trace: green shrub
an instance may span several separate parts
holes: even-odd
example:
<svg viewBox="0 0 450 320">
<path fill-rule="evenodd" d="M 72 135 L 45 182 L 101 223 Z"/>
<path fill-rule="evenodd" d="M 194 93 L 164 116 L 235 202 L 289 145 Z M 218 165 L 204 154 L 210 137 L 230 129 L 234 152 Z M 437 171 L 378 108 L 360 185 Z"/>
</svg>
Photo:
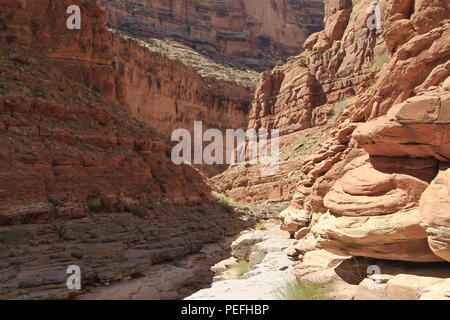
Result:
<svg viewBox="0 0 450 320">
<path fill-rule="evenodd" d="M 265 221 L 260 221 L 255 225 L 254 229 L 257 230 L 267 230 L 267 225 Z"/>
<path fill-rule="evenodd" d="M 384 64 L 387 63 L 388 59 L 389 59 L 389 55 L 387 51 L 384 52 L 384 53 L 379 56 L 375 59 L 371 68 L 370 69 L 371 72 L 379 72 Z"/>
<path fill-rule="evenodd" d="M 217 203 L 225 212 L 229 213 L 233 213 L 234 211 L 234 207 L 238 206 L 237 205 L 233 200 L 226 196 L 217 192 L 212 192 L 212 195 L 217 199 Z"/>
<path fill-rule="evenodd" d="M 295 281 L 288 282 L 286 286 L 278 291 L 277 295 L 280 300 L 330 300 L 330 295 L 331 291 L 326 285 L 320 284 L 305 280 L 293 280 Z"/>
<path fill-rule="evenodd" d="M 196 210 L 197 212 L 202 214 L 206 214 L 206 212 L 205 208 L 199 206 L 199 207 L 196 208 Z"/>
<path fill-rule="evenodd" d="M 102 89 L 98 86 L 94 85 L 92 88 L 92 89 L 95 93 L 100 94 L 102 93 Z"/>
<path fill-rule="evenodd" d="M 31 20 L 31 30 L 33 35 L 36 35 L 37 34 L 39 30 L 39 26 L 38 22 L 33 20 L 32 22 Z"/>
<path fill-rule="evenodd" d="M 356 98 L 356 96 L 349 96 L 335 103 L 334 108 L 330 111 L 329 116 L 329 120 L 334 121 L 340 117 L 346 108 L 354 102 Z"/>
<path fill-rule="evenodd" d="M 250 271 L 251 268 L 250 267 L 249 262 L 244 260 L 239 260 L 236 265 L 233 266 L 232 270 L 233 276 L 237 279 L 241 278 L 243 275 Z"/>
<path fill-rule="evenodd" d="M 9 44 L 13 43 L 16 40 L 16 36 L 13 34 L 8 34 L 6 37 L 6 42 Z"/>
<path fill-rule="evenodd" d="M 48 197 L 48 201 L 54 205 L 56 207 L 61 206 L 65 203 L 64 202 L 58 199 L 52 197 Z"/>
<path fill-rule="evenodd" d="M 30 238 L 31 236 L 27 231 L 21 228 L 17 227 L 14 227 L 8 230 L 4 230 L 0 231 L 0 244 L 9 245 L 21 243 Z"/>
<path fill-rule="evenodd" d="M 53 224 L 53 229 L 57 236 L 59 240 L 63 240 L 65 235 L 67 231 L 65 225 L 57 223 Z"/>
<path fill-rule="evenodd" d="M 21 289 L 30 287 L 30 284 L 26 281 L 20 281 L 18 284 L 18 288 Z"/>
<path fill-rule="evenodd" d="M 42 87 L 36 86 L 38 87 L 35 87 L 31 89 L 31 94 L 32 92 L 33 96 L 41 97 L 45 97 L 45 93 L 44 89 L 40 88 Z"/>
<path fill-rule="evenodd" d="M 143 218 L 145 216 L 144 212 L 140 209 L 138 208 L 136 208 L 131 211 L 131 212 L 134 217 Z"/>
</svg>

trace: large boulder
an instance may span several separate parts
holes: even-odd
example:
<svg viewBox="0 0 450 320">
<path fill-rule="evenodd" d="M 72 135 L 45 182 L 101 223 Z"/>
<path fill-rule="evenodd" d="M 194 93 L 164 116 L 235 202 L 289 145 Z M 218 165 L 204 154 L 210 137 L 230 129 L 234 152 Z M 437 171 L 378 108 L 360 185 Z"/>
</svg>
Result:
<svg viewBox="0 0 450 320">
<path fill-rule="evenodd" d="M 268 239 L 267 234 L 262 231 L 256 231 L 252 232 L 247 232 L 234 241 L 231 246 L 232 252 L 233 257 L 239 260 L 243 260 L 248 261 L 253 248 L 256 244 Z"/>
<path fill-rule="evenodd" d="M 310 231 L 318 238 L 318 244 L 335 254 L 361 256 L 391 260 L 397 260 L 421 262 L 440 260 L 430 249 L 427 243 L 427 236 L 424 228 L 420 225 L 421 219 L 417 208 L 421 195 L 427 187 L 428 183 L 420 179 L 406 174 L 381 172 L 375 169 L 371 163 L 366 163 L 361 166 L 347 172 L 342 178 L 338 180 L 324 198 L 324 204 L 329 213 L 323 214 Z"/>
<path fill-rule="evenodd" d="M 424 192 L 420 201 L 419 211 L 428 235 L 428 241 L 431 248 L 436 255 L 450 262 L 450 169 L 440 172 L 436 178 Z"/>
<path fill-rule="evenodd" d="M 308 225 L 311 218 L 311 216 L 309 212 L 303 209 L 299 209 L 291 206 L 280 213 L 281 225 L 281 229 L 289 232 L 292 234 L 296 232 L 300 229 Z"/>
<path fill-rule="evenodd" d="M 429 158 L 433 157 L 441 161 L 447 161 L 450 157 L 450 139 L 449 135 L 450 123 L 450 92 L 442 88 L 435 88 L 423 93 L 422 95 L 414 97 L 392 107 L 386 115 L 359 125 L 352 135 L 358 142 L 360 147 L 364 148 L 371 156 L 403 157 L 420 158 Z"/>
<path fill-rule="evenodd" d="M 397 260 L 419 262 L 427 262 L 440 261 L 439 257 L 433 254 L 427 243 L 427 236 L 425 231 L 420 225 L 421 220 L 417 209 L 407 211 L 403 211 L 388 215 L 359 217 L 334 216 L 329 213 L 323 215 L 317 224 L 312 228 L 312 232 L 318 239 L 318 243 L 327 250 L 336 254 L 343 255 L 363 256 L 368 257 L 390 260 Z"/>
<path fill-rule="evenodd" d="M 344 216 L 375 216 L 395 213 L 403 208 L 410 208 L 415 206 L 420 198 L 420 196 L 427 186 L 426 182 L 410 176 L 402 174 L 387 174 L 374 169 L 371 164 L 365 164 L 364 166 L 357 168 L 346 173 L 341 179 L 337 181 L 328 194 L 324 197 L 324 205 L 329 209 L 331 213 Z"/>
</svg>

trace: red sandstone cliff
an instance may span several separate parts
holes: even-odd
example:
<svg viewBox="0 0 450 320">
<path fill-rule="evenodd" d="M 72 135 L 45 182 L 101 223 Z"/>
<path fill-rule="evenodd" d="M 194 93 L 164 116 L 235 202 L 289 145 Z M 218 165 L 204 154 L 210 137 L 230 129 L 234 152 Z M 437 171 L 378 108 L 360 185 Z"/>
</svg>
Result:
<svg viewBox="0 0 450 320">
<path fill-rule="evenodd" d="M 232 81 L 218 79 L 213 76 L 202 76 L 193 68 L 177 60 L 171 59 L 158 52 L 149 45 L 123 36 L 118 32 L 109 32 L 104 25 L 105 15 L 97 6 L 80 1 L 83 27 L 79 30 L 67 30 L 66 25 L 66 8 L 75 2 L 40 0 L 31 2 L 2 2 L 1 7 L 5 35 L 14 39 L 14 43 L 35 50 L 55 59 L 67 75 L 76 80 L 82 81 L 108 98 L 129 108 L 133 114 L 161 133 L 168 135 L 176 128 L 191 128 L 194 120 L 203 120 L 206 125 L 219 128 L 228 127 L 236 128 L 245 127 L 248 107 L 252 91 L 252 84 L 242 85 Z"/>
<path fill-rule="evenodd" d="M 219 189 L 239 200 L 250 202 L 263 199 L 286 203 L 286 199 L 292 198 L 289 208 L 280 214 L 287 229 L 302 238 L 311 231 L 319 246 L 338 254 L 407 261 L 437 261 L 448 258 L 448 214 L 439 209 L 440 205 L 447 206 L 448 202 L 440 197 L 435 207 L 431 205 L 429 188 L 444 194 L 446 189 L 445 171 L 449 163 L 448 146 L 448 118 L 446 108 L 448 98 L 450 9 L 445 1 L 400 1 L 379 3 L 383 16 L 381 29 L 371 31 L 367 27 L 369 1 L 326 1 L 325 29 L 311 36 L 305 43 L 306 51 L 286 64 L 266 73 L 257 89 L 250 115 L 250 127 L 280 128 L 285 133 L 283 149 L 289 156 L 284 158 L 276 179 L 268 182 L 251 173 L 257 171 L 252 168 L 241 168 L 240 174 L 230 171 L 215 178 Z M 315 131 L 323 138 L 312 141 L 304 140 Z M 304 242 L 297 245 L 297 256 L 304 252 Z M 273 198 L 274 189 L 279 191 Z"/>
<path fill-rule="evenodd" d="M 162 1 L 114 1 L 96 0 L 108 13 L 108 23 L 114 27 L 140 37 L 148 38 L 170 38 L 187 44 L 199 52 L 213 58 L 247 66 L 261 71 L 271 67 L 279 60 L 298 53 L 308 35 L 321 29 L 323 14 L 323 5 L 321 1 L 313 0 L 306 1 L 232 0 L 219 1 L 215 0 L 206 1 L 192 0 Z"/>
<path fill-rule="evenodd" d="M 1 223 L 58 221 L 51 223 L 0 228 L 1 261 L 0 279 L 5 285 L 0 288 L 1 298 L 69 298 L 69 293 L 64 286 L 66 265 L 79 262 L 87 272 L 86 285 L 129 279 L 147 271 L 152 264 L 175 259 L 197 251 L 202 244 L 233 232 L 232 220 L 211 203 L 208 189 L 196 171 L 186 166 L 176 167 L 170 163 L 166 142 L 149 130 L 148 123 L 169 131 L 163 119 L 173 119 L 157 108 L 142 116 L 139 106 L 153 87 L 158 93 L 154 101 L 178 104 L 169 98 L 178 95 L 191 102 L 215 95 L 217 87 L 233 94 L 242 90 L 216 80 L 211 83 L 192 70 L 193 76 L 175 80 L 178 72 L 189 72 L 185 65 L 149 52 L 145 47 L 118 34 L 107 32 L 98 21 L 104 15 L 95 7 L 84 4 L 88 28 L 73 34 L 57 27 L 65 23 L 64 15 L 58 14 L 68 2 L 45 0 L 40 1 L 2 2 L 0 73 L 0 111 Z M 250 128 L 282 128 L 280 169 L 274 176 L 261 176 L 261 166 L 247 164 L 234 167 L 212 180 L 218 189 L 243 202 L 286 208 L 280 215 L 284 227 L 299 240 L 289 254 L 295 262 L 294 272 L 299 278 L 336 277 L 339 258 L 331 254 L 366 258 L 384 267 L 384 260 L 409 262 L 395 265 L 395 274 L 419 263 L 434 270 L 448 269 L 450 247 L 449 112 L 450 87 L 449 52 L 449 7 L 444 0 L 379 2 L 383 13 L 382 30 L 372 32 L 366 28 L 368 1 L 330 1 L 326 2 L 325 29 L 305 41 L 305 52 L 264 75 L 257 90 L 250 114 Z M 425 286 L 408 277 L 392 280 L 388 274 L 380 288 L 381 296 L 400 292 L 409 297 L 423 297 Z M 425 279 L 425 284 L 444 283 L 432 296 L 449 297 L 441 274 L 439 278 Z M 44 32 L 38 33 L 39 16 L 52 17 L 50 26 L 42 25 Z M 231 110 L 241 104 L 228 97 L 226 104 Z M 209 123 L 218 124 L 217 114 L 203 118 Z M 313 260 L 326 263 L 326 267 L 308 264 Z M 129 111 L 145 120 L 147 124 L 135 120 Z M 154 72 L 154 63 L 161 63 L 161 70 Z M 94 91 L 100 91 L 113 101 L 106 99 Z M 176 125 L 189 124 L 181 118 Z"/>
<path fill-rule="evenodd" d="M 194 286 L 208 284 L 208 263 L 214 264 L 221 253 L 220 248 L 210 256 L 199 252 L 205 243 L 215 242 L 238 231 L 243 223 L 214 202 L 209 188 L 198 171 L 187 165 L 175 166 L 170 159 L 170 142 L 146 123 L 135 118 L 140 115 L 132 98 L 150 96 L 152 87 L 159 94 L 171 79 L 200 90 L 191 92 L 179 85 L 170 94 L 186 95 L 190 101 L 206 101 L 214 108 L 232 108 L 234 102 L 214 99 L 218 94 L 193 71 L 181 64 L 152 53 L 134 42 L 107 31 L 102 24 L 103 13 L 95 6 L 82 3 L 84 29 L 71 33 L 65 28 L 66 6 L 74 1 L 0 1 L 0 284 L 0 299 L 66 299 L 82 294 L 98 285 L 141 277 L 162 279 L 168 269 L 179 273 L 178 284 L 172 288 L 154 281 L 146 289 L 145 296 L 159 299 L 180 298 Z M 80 266 L 82 271 L 83 287 L 82 291 L 71 291 L 66 288 L 67 267 L 74 264 Z M 172 266 L 153 266 L 194 254 L 185 263 L 195 263 L 195 268 L 176 268 Z M 242 87 L 236 87 L 234 101 L 238 101 Z M 233 86 L 223 82 L 224 90 L 233 90 Z M 177 71 L 186 78 L 176 78 Z M 149 105 L 159 111 L 159 106 Z"/>
</svg>

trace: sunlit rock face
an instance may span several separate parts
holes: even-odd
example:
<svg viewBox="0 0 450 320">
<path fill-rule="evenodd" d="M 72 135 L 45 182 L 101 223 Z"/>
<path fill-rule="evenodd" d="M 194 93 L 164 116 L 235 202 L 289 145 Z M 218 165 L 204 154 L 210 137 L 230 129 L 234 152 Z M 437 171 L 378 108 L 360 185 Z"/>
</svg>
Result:
<svg viewBox="0 0 450 320">
<path fill-rule="evenodd" d="M 184 43 L 200 52 L 217 59 L 223 60 L 247 66 L 261 71 L 273 67 L 277 61 L 299 53 L 305 40 L 310 34 L 319 30 L 323 27 L 323 2 L 315 0 L 299 1 L 277 0 L 210 0 L 206 1 L 200 0 L 154 1 L 138 0 L 113 0 L 109 1 L 97 0 L 98 4 L 105 8 L 108 13 L 108 22 L 111 26 L 143 38 L 170 38 Z"/>
<path fill-rule="evenodd" d="M 423 223 L 427 231 L 429 244 L 434 253 L 445 260 L 450 261 L 450 169 L 442 170 L 436 178 L 424 192 L 421 199 L 419 208 Z"/>
</svg>

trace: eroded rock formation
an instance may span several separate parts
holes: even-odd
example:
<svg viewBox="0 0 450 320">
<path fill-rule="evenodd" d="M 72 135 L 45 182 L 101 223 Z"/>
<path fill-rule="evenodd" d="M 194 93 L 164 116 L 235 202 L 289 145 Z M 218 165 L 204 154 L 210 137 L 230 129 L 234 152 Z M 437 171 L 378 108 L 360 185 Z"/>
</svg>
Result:
<svg viewBox="0 0 450 320">
<path fill-rule="evenodd" d="M 278 60 L 297 54 L 301 49 L 303 43 L 310 34 L 322 29 L 323 3 L 317 0 L 299 1 L 278 0 L 274 1 L 264 0 L 227 0 L 223 1 L 213 0 L 208 1 L 192 0 L 185 0 L 152 2 L 140 0 L 136 1 L 112 0 L 96 0 L 108 13 L 108 23 L 114 27 L 143 38 L 171 38 L 185 43 L 199 52 L 216 59 L 225 60 L 234 64 L 241 64 L 261 71 L 273 67 Z"/>
<path fill-rule="evenodd" d="M 449 44 L 448 40 L 450 9 L 445 1 L 414 1 L 378 2 L 383 15 L 380 29 L 369 30 L 367 24 L 370 1 L 325 1 L 325 30 L 310 36 L 304 44 L 305 52 L 264 75 L 257 89 L 250 113 L 250 128 L 279 128 L 288 138 L 313 130 L 322 130 L 324 139 L 317 140 L 319 147 L 306 157 L 299 147 L 290 158 L 291 166 L 281 165 L 277 175 L 287 177 L 279 180 L 278 189 L 291 182 L 289 177 L 294 174 L 298 183 L 285 197 L 292 197 L 287 210 L 280 214 L 285 227 L 299 239 L 313 237 L 316 246 L 343 256 L 360 256 L 387 260 L 419 262 L 448 261 L 448 221 L 446 211 L 448 152 L 448 126 Z M 260 191 L 259 198 L 271 193 L 272 186 L 258 181 L 255 175 L 254 181 L 248 176 L 245 186 L 239 190 Z M 233 187 L 234 176 L 231 172 L 220 175 L 222 182 L 230 177 L 230 183 L 221 185 L 223 190 L 236 197 Z M 293 254 L 303 259 L 302 245 L 308 245 L 300 241 Z M 292 143 L 281 143 L 282 152 L 292 147 Z M 252 165 L 245 172 L 252 173 Z M 295 168 L 289 172 L 283 168 Z"/>
</svg>

